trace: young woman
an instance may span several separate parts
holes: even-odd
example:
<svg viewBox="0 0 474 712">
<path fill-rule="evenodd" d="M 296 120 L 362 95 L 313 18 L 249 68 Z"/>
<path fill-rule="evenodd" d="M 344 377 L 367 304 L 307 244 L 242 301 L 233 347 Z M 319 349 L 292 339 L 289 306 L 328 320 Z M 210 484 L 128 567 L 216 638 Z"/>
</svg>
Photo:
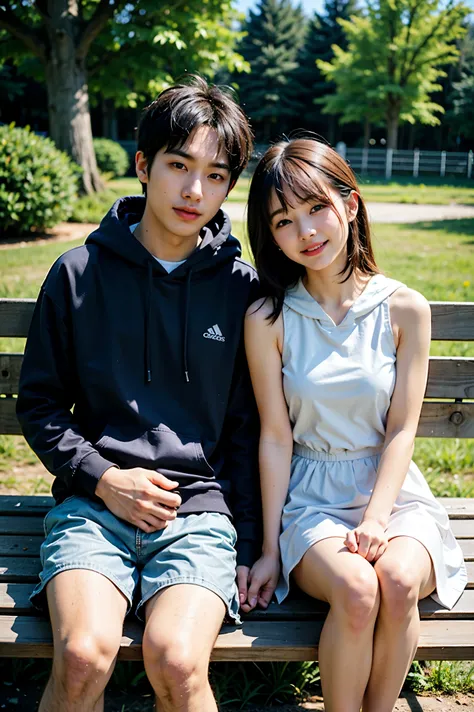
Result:
<svg viewBox="0 0 474 712">
<path fill-rule="evenodd" d="M 268 604 L 274 589 L 280 603 L 286 596 L 292 581 L 313 597 L 330 603 L 318 648 L 326 712 L 391 712 L 417 648 L 419 633 L 418 599 L 431 595 L 447 609 L 454 605 L 467 581 L 462 553 L 450 529 L 447 514 L 433 496 L 419 469 L 411 460 L 427 376 L 430 335 L 430 308 L 421 294 L 380 273 L 373 254 L 367 213 L 352 170 L 334 150 L 317 140 L 298 138 L 272 146 L 261 159 L 251 183 L 248 212 L 249 239 L 266 298 L 249 309 L 246 319 L 246 351 L 261 419 L 260 460 L 264 523 L 264 552 L 251 571 L 248 607 Z"/>
</svg>

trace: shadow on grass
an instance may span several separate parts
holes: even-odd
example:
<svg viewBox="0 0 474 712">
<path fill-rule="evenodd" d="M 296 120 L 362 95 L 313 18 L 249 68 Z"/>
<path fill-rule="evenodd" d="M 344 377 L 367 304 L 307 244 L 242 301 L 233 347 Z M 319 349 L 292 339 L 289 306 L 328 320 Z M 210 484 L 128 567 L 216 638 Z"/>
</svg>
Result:
<svg viewBox="0 0 474 712">
<path fill-rule="evenodd" d="M 458 235 L 463 234 L 474 237 L 474 218 L 462 218 L 458 219 L 454 219 L 434 221 L 425 221 L 413 223 L 402 223 L 398 226 L 400 230 L 419 231 L 444 231 Z M 469 240 L 463 244 L 474 244 L 474 240 Z"/>
</svg>

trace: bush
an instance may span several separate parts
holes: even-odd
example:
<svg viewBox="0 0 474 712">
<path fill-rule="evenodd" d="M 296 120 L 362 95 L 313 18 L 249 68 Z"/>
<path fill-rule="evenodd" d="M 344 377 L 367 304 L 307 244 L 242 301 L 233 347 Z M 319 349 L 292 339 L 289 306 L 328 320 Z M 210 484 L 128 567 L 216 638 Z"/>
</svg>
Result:
<svg viewBox="0 0 474 712">
<path fill-rule="evenodd" d="M 71 214 L 77 196 L 79 169 L 66 154 L 58 150 L 50 139 L 41 137 L 30 131 L 29 127 L 17 128 L 13 124 L 0 126 L 0 234 L 24 234 L 33 230 L 41 231 L 67 219 Z"/>
<path fill-rule="evenodd" d="M 108 174 L 112 177 L 121 177 L 126 173 L 130 164 L 130 160 L 126 151 L 117 143 L 109 139 L 103 138 L 95 138 L 93 142 L 98 167 L 101 172 Z"/>
</svg>

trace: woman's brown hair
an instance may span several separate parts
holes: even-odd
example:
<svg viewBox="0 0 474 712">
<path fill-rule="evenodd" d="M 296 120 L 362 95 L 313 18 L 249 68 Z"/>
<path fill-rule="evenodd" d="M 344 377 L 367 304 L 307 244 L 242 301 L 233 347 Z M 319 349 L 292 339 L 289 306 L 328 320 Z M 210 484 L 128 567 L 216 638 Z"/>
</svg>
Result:
<svg viewBox="0 0 474 712">
<path fill-rule="evenodd" d="M 251 182 L 248 205 L 248 232 L 251 247 L 264 295 L 272 297 L 274 309 L 269 318 L 273 324 L 281 312 L 286 290 L 296 284 L 305 274 L 305 268 L 289 259 L 276 245 L 270 229 L 270 203 L 274 190 L 284 211 L 293 206 L 288 200 L 289 193 L 299 201 L 311 201 L 332 206 L 342 224 L 342 220 L 323 185 L 327 183 L 340 193 L 343 200 L 347 200 L 353 190 L 359 194 L 359 203 L 357 216 L 349 225 L 347 245 L 347 261 L 340 274 L 345 282 L 354 271 L 371 275 L 379 272 L 372 249 L 368 216 L 354 173 L 342 157 L 328 145 L 314 138 L 303 137 L 279 142 L 268 149 L 257 166 Z"/>
</svg>

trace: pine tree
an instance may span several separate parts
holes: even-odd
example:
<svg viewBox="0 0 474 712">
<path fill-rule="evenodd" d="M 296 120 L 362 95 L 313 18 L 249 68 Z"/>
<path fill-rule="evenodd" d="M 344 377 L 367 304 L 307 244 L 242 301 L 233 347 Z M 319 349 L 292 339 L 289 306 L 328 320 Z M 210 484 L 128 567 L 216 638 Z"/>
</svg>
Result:
<svg viewBox="0 0 474 712">
<path fill-rule="evenodd" d="M 335 84 L 325 79 L 315 62 L 319 59 L 330 62 L 334 55 L 332 46 L 337 45 L 345 49 L 347 45 L 345 34 L 338 20 L 343 19 L 349 19 L 351 15 L 356 14 L 356 0 L 326 0 L 321 13 L 316 12 L 310 23 L 305 43 L 299 53 L 298 60 L 299 66 L 295 73 L 295 78 L 299 85 L 303 104 L 305 126 L 313 131 L 323 134 L 331 143 L 335 140 L 335 132 L 336 118 L 332 116 L 324 116 L 321 111 L 321 107 L 316 100 L 335 91 Z"/>
<path fill-rule="evenodd" d="M 240 100 L 250 118 L 257 137 L 266 141 L 277 136 L 291 124 L 291 117 L 300 113 L 301 107 L 299 93 L 294 81 L 294 73 L 297 68 L 297 54 L 304 43 L 307 26 L 307 22 L 300 6 L 293 6 L 290 0 L 260 0 L 255 11 L 251 10 L 243 28 L 246 33 L 237 50 L 251 66 L 250 74 L 237 76 L 236 80 L 240 89 Z"/>
</svg>

